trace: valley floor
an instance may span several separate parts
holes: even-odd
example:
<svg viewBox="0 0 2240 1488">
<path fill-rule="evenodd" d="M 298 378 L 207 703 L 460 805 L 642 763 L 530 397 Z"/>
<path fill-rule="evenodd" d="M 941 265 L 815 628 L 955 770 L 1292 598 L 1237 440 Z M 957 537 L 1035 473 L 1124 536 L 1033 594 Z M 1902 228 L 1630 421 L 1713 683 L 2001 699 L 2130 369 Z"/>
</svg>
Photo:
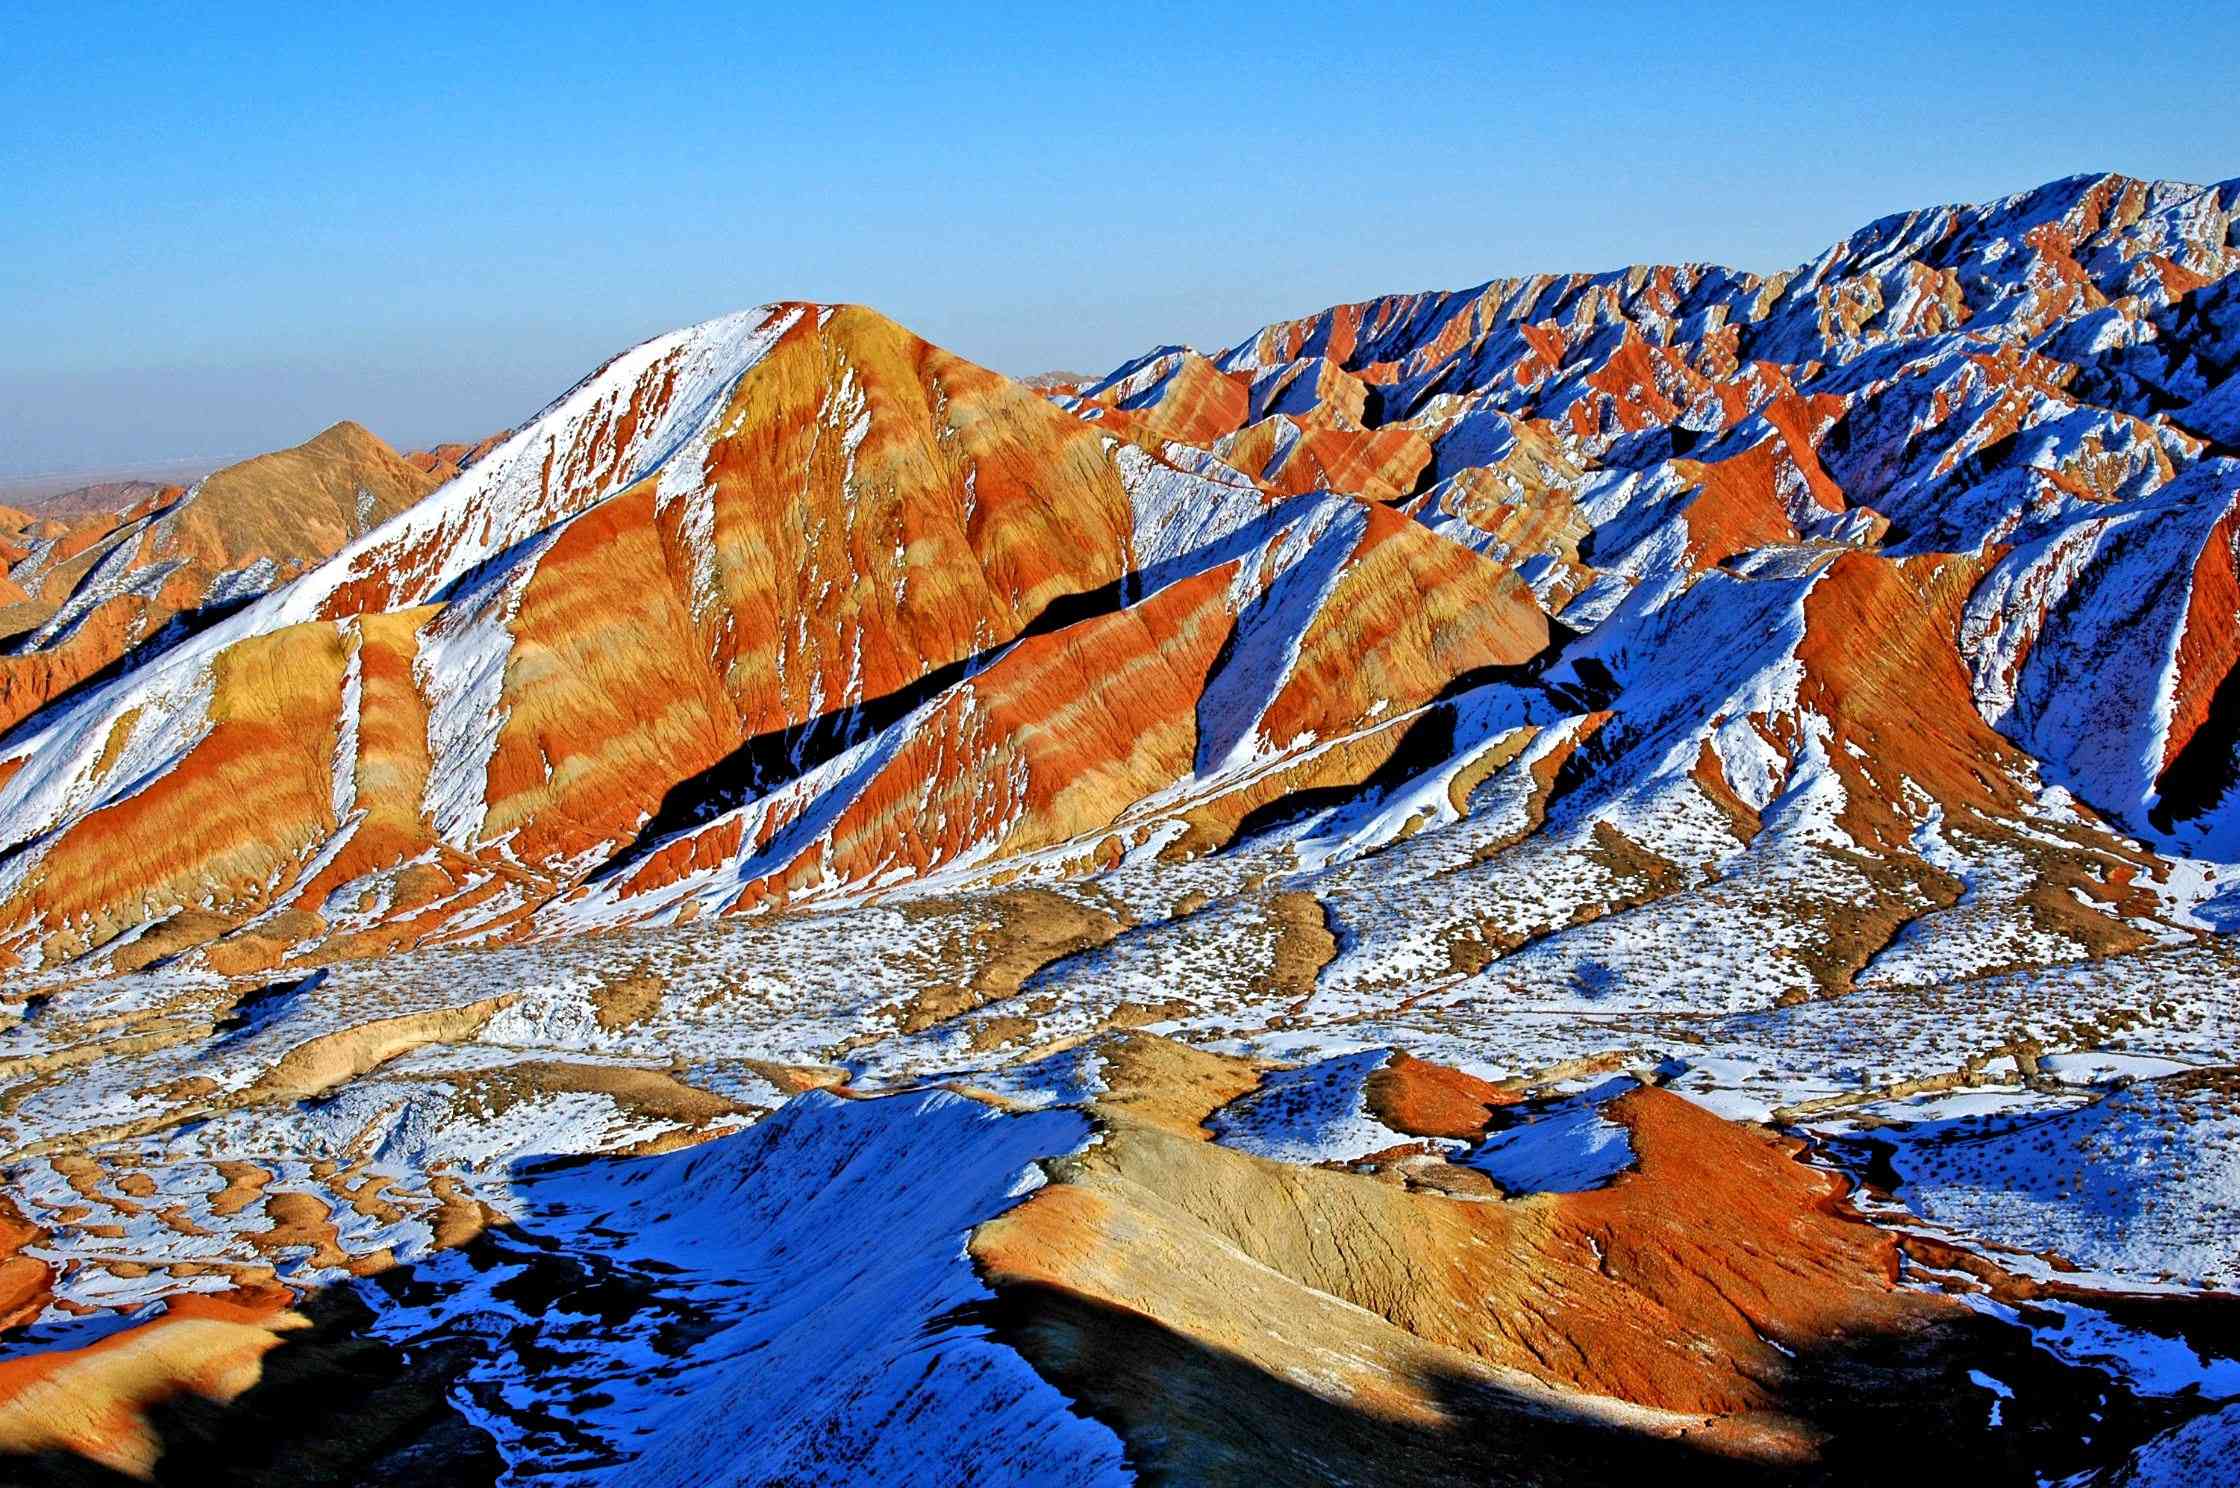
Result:
<svg viewBox="0 0 2240 1488">
<path fill-rule="evenodd" d="M 259 1402 L 337 1367 L 371 1370 L 418 1404 L 389 1435 L 328 1404 L 300 1419 L 365 1474 L 441 1457 L 440 1476 L 579 1481 L 1243 1481 L 1282 1459 L 1328 1481 L 1535 1481 L 1534 1461 L 1607 1474 L 1714 1455 L 1766 1481 L 1862 1479 L 1883 1469 L 1875 1434 L 1906 1420 L 1984 1480 L 2156 1481 L 2232 1441 L 2240 1402 L 2240 1022 L 2230 997 L 2240 950 L 2198 930 L 2109 956 L 1964 974 L 1865 975 L 1836 994 L 1797 996 L 1751 947 L 1814 934 L 1795 918 L 1709 920 L 1687 898 L 1746 894 L 1727 879 L 1595 910 L 1479 966 L 1454 952 L 1494 887 L 1442 870 L 1381 903 L 1370 877 L 1401 875 L 1408 845 L 1322 869 L 1284 836 L 1186 863 L 1145 854 L 1087 882 L 1012 880 L 812 915 L 738 918 L 508 947 L 434 949 L 250 983 L 185 970 L 56 983 L 7 1034 L 0 1125 L 15 1225 L 8 1368 L 40 1381 L 0 1405 L 0 1434 L 58 1481 L 99 1464 L 173 1479 L 222 1450 L 274 1473 L 301 1471 L 299 1431 Z"/>
</svg>

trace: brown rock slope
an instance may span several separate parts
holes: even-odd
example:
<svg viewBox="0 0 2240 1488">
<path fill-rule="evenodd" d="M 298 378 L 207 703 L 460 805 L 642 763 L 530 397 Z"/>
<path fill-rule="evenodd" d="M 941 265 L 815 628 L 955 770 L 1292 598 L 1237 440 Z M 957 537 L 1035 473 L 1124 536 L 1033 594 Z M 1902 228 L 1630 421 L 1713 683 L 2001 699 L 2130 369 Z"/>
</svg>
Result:
<svg viewBox="0 0 2240 1488">
<path fill-rule="evenodd" d="M 301 445 L 228 466 L 190 487 L 164 487 L 126 507 L 19 529 L 0 613 L 0 635 L 9 637 L 0 656 L 0 730 L 12 726 L 160 632 L 172 616 L 240 601 L 295 576 L 434 489 L 439 476 L 413 466 L 360 425 L 343 421 Z"/>
<path fill-rule="evenodd" d="M 1146 1481 L 1397 1483 L 1609 1481 L 1595 1474 L 1712 1467 L 1734 1481 L 1867 1481 L 1892 1430 L 2007 1482 L 2049 1452 L 2084 1452 L 2043 1404 L 1991 1431 L 1976 1392 L 1953 1388 L 1970 1360 L 2081 1406 L 2100 1380 L 2033 1354 L 2027 1339 L 1935 1294 L 1899 1287 L 1896 1242 L 1843 1209 L 1841 1181 L 1799 1164 L 1794 1142 L 1725 1121 L 1654 1087 L 1640 1087 L 1605 1108 L 1632 1139 L 1636 1164 L 1605 1189 L 1509 1198 L 1455 1197 L 1401 1173 L 1299 1167 L 1208 1144 L 1194 1123 L 1223 1093 L 1193 1050 L 1160 1060 L 1140 1035 L 1133 1054 L 1108 1066 L 1117 1092 L 1100 1104 L 1103 1140 L 1052 1166 L 1054 1182 L 975 1233 L 971 1253 L 999 1299 L 990 1314 L 1002 1336 L 1123 1438 Z M 1137 1083 L 1175 1089 L 1152 1101 Z"/>
</svg>

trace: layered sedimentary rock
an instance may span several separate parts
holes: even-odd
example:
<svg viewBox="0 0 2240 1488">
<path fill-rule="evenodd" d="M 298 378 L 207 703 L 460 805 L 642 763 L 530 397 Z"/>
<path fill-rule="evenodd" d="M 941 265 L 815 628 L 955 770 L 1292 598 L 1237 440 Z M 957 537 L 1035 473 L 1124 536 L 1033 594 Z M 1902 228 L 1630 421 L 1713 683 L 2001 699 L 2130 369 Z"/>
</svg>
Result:
<svg viewBox="0 0 2240 1488">
<path fill-rule="evenodd" d="M 2217 1451 L 2240 1391 L 2230 1295 L 2240 1284 L 2239 906 L 2239 189 L 2080 176 L 1996 202 L 1891 216 L 1772 276 L 1690 264 L 1518 279 L 1327 309 L 1209 353 L 1165 346 L 1105 376 L 1007 380 L 858 307 L 779 302 L 633 347 L 503 437 L 397 460 L 342 431 L 95 532 L 27 518 L 10 529 L 23 711 L 0 744 L 0 1156 L 0 1447 L 67 1482 L 81 1457 L 184 1481 L 248 1440 L 280 1481 L 315 1435 L 359 1476 L 554 1475 L 567 1481 L 1594 1481 L 1649 1472 L 1775 1482 L 1886 1481 L 1896 1436 L 1977 1482 L 2150 1481 Z M 59 1378 L 88 1409 L 50 1420 Z"/>
<path fill-rule="evenodd" d="M 1623 1172 L 1584 1191 L 1500 1194 L 1481 1173 L 1419 1148 L 1346 1169 L 1271 1162 L 1212 1143 L 1190 1118 L 1220 1107 L 1175 1108 L 1181 1053 L 1140 1038 L 1114 1050 L 1097 1143 L 1050 1166 L 1052 1182 L 973 1233 L 972 1257 L 997 1298 L 988 1311 L 1000 1334 L 1127 1441 L 1139 1472 L 1154 1482 L 1240 1482 L 1270 1471 L 1336 1482 L 1516 1482 L 1563 1474 L 1715 1470 L 1737 1481 L 1868 1481 L 1873 1453 L 1896 1425 L 1993 1478 L 2064 1452 L 2091 1460 L 2058 1420 L 2017 1415 L 2002 1432 L 1939 1383 L 1966 1359 L 2011 1371 L 2027 1346 L 1958 1301 L 1901 1285 L 1898 1243 L 1844 1208 L 1842 1184 L 1797 1163 L 1793 1147 L 1718 1118 L 1666 1092 L 1621 1080 L 1598 1109 L 1628 1157 Z M 2038 1365 L 2048 1389 L 2091 1392 L 2093 1380 Z M 1414 1060 L 1417 1081 L 1457 1078 Z M 1147 1121 L 1145 1096 L 1163 1087 L 1169 1097 Z"/>
<path fill-rule="evenodd" d="M 1545 644 L 1547 620 L 1506 566 L 1439 540 L 1404 518 L 1341 494 L 1284 497 L 1210 464 L 1202 474 L 1122 442 L 863 310 L 787 305 L 704 326 L 633 351 L 489 454 L 442 496 L 353 544 L 316 572 L 93 695 L 20 743 L 8 784 L 34 837 L 11 882 L 20 947 L 36 956 L 77 955 L 195 909 L 218 964 L 240 967 L 312 944 L 369 897 L 386 904 L 374 946 L 418 903 L 440 898 L 481 929 L 589 903 L 608 917 L 782 903 L 1075 842 L 1160 792 L 1258 769 L 1420 706 L 1467 673 L 1525 661 Z M 1393 738 L 1304 771 L 1317 784 L 1359 779 Z M 116 881 L 119 840 L 170 842 L 162 858 L 134 857 L 130 888 Z"/>
</svg>

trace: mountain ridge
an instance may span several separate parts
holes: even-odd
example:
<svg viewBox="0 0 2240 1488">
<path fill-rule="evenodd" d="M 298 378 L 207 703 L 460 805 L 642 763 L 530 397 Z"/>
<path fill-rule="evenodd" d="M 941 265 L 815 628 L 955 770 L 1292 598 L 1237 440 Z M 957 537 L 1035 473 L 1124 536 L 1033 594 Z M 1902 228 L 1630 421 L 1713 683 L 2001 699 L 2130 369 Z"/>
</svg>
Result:
<svg viewBox="0 0 2240 1488">
<path fill-rule="evenodd" d="M 1275 323 L 1212 355 L 1162 346 L 1097 379 L 1014 383 L 861 307 L 780 301 L 659 336 L 612 358 L 416 502 L 32 710 L 0 740 L 1 1198 L 0 1452 L 65 1451 L 145 1475 L 194 1471 L 163 1400 L 205 1394 L 213 1440 L 395 1444 L 404 1428 L 332 1390 L 288 1422 L 248 1382 L 369 1358 L 423 1402 L 416 1458 L 594 1483 L 879 1476 L 1091 1483 L 1313 1475 L 1426 1483 L 1717 1469 L 1746 1482 L 1879 1482 L 1894 1434 L 1985 1481 L 2126 1483 L 2229 1445 L 2240 1419 L 2228 1305 L 2240 1281 L 2240 891 L 2240 464 L 2224 431 L 2240 356 L 2240 181 L 2205 188 L 2086 175 L 1986 203 L 1888 215 L 1781 275 L 1658 265 L 1375 299 Z M 37 1410 L 47 1377 L 103 1403 L 90 1422 Z"/>
</svg>

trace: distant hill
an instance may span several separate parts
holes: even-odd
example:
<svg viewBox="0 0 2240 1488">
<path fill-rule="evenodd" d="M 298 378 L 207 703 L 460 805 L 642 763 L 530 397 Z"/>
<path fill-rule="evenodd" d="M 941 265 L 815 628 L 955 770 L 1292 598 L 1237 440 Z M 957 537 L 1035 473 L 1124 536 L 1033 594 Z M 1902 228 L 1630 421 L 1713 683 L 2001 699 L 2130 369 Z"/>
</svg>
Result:
<svg viewBox="0 0 2240 1488">
<path fill-rule="evenodd" d="M 140 503 L 163 490 L 168 483 L 148 480 L 121 480 L 81 485 L 45 495 L 35 489 L 12 495 L 10 504 L 20 509 L 51 517 L 69 517 L 122 510 Z"/>
<path fill-rule="evenodd" d="M 0 477 L 0 505 L 52 515 L 76 515 L 121 509 L 168 485 L 188 484 L 227 463 L 224 459 L 202 459 L 91 469 L 42 476 Z"/>
<path fill-rule="evenodd" d="M 1062 370 L 1051 370 L 1021 378 L 1021 385 L 1041 391 L 1059 388 L 1072 388 L 1081 386 L 1094 380 L 1094 375 Z"/>
<path fill-rule="evenodd" d="M 190 485 L 119 481 L 58 494 L 34 509 L 15 508 L 0 542 L 8 567 L 0 589 L 0 730 L 158 637 L 173 618 L 237 606 L 309 567 L 434 489 L 441 477 L 409 462 L 360 425 L 343 421 L 295 448 L 260 455 L 209 474 Z"/>
</svg>

